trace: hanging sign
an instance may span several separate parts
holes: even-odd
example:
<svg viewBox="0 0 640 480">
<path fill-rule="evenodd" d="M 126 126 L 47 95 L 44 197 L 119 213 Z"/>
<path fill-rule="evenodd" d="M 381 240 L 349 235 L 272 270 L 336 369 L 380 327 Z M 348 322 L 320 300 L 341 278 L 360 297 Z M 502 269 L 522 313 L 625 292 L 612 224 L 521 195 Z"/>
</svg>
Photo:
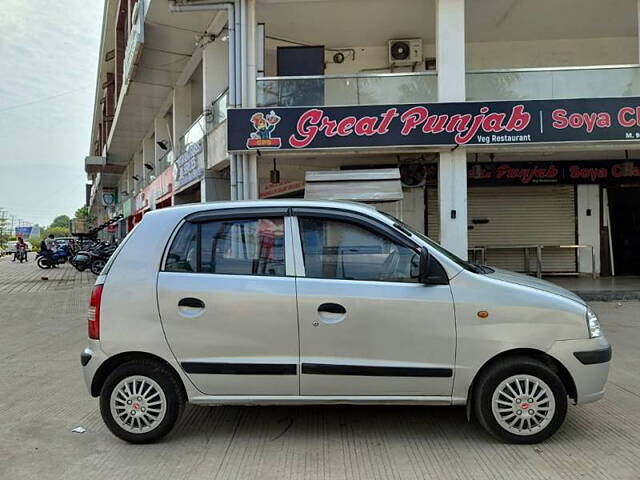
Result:
<svg viewBox="0 0 640 480">
<path fill-rule="evenodd" d="M 262 109 L 228 109 L 228 151 L 273 150 L 312 150 L 320 149 L 473 145 L 534 144 L 538 143 L 640 141 L 640 97 L 580 99 L 418 104 L 308 107 L 286 107 Z"/>
<path fill-rule="evenodd" d="M 189 144 L 186 149 L 175 161 L 173 167 L 173 188 L 176 193 L 204 177 L 204 153 L 203 138 L 196 142 Z"/>
</svg>

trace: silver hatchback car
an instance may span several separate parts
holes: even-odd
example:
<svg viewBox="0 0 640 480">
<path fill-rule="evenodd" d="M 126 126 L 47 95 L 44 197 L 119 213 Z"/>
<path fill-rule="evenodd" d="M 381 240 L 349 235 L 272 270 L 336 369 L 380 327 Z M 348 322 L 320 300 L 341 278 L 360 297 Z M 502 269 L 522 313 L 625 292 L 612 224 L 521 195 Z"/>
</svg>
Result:
<svg viewBox="0 0 640 480">
<path fill-rule="evenodd" d="M 108 428 L 117 436 L 132 443 L 149 443 L 166 435 L 176 423 L 186 402 L 199 405 L 356 403 L 467 405 L 468 418 L 475 417 L 490 434 L 510 443 L 534 443 L 546 439 L 560 427 L 566 415 L 568 399 L 579 405 L 602 398 L 612 352 L 593 311 L 576 295 L 550 283 L 522 275 L 465 262 L 395 218 L 362 204 L 292 200 L 195 204 L 150 212 L 122 243 L 97 280 L 91 296 L 88 325 L 89 344 L 80 357 L 90 395 L 100 398 L 100 411 Z"/>
</svg>

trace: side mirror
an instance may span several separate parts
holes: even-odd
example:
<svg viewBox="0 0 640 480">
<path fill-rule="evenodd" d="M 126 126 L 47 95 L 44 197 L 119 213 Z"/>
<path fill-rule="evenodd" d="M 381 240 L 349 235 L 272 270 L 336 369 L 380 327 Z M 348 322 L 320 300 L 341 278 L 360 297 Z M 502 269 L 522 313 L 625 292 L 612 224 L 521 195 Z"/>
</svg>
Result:
<svg viewBox="0 0 640 480">
<path fill-rule="evenodd" d="M 429 283 L 429 277 L 431 258 L 430 254 L 426 248 L 422 247 L 419 252 L 419 273 L 418 278 L 419 282 L 424 283 Z"/>
</svg>

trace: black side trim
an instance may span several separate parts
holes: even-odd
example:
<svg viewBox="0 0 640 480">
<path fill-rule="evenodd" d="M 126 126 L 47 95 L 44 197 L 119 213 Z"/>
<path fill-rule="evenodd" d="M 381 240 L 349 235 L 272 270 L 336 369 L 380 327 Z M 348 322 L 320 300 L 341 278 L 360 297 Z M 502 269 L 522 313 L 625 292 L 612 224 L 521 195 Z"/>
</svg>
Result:
<svg viewBox="0 0 640 480">
<path fill-rule="evenodd" d="M 88 352 L 83 351 L 80 356 L 81 365 L 84 367 L 85 366 L 88 364 L 92 357 L 91 354 L 87 353 Z"/>
<path fill-rule="evenodd" d="M 287 207 L 255 207 L 251 208 L 240 208 L 216 209 L 198 212 L 188 215 L 185 220 L 192 223 L 201 223 L 211 221 L 227 219 L 252 219 L 265 218 L 284 217 L 289 215 L 290 209 Z"/>
<path fill-rule="evenodd" d="M 301 374 L 334 375 L 371 376 L 400 377 L 452 377 L 453 374 L 452 369 L 444 368 L 395 367 L 377 366 L 343 365 L 330 364 L 302 363 Z"/>
<path fill-rule="evenodd" d="M 196 362 L 182 362 L 181 365 L 185 372 L 191 374 L 221 374 L 244 375 L 297 375 L 297 366 L 294 364 L 266 364 L 244 363 L 218 363 Z"/>
<path fill-rule="evenodd" d="M 610 361 L 612 357 L 612 350 L 610 346 L 606 349 L 580 352 L 574 352 L 574 356 L 583 364 L 588 365 L 601 363 L 605 363 Z"/>
</svg>

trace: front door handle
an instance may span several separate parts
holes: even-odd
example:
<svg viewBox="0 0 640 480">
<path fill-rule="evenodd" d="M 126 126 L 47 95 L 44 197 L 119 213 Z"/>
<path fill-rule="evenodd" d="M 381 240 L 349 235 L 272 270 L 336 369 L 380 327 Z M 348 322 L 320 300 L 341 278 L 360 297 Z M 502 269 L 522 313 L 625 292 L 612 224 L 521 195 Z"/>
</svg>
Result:
<svg viewBox="0 0 640 480">
<path fill-rule="evenodd" d="M 205 303 L 201 300 L 196 298 L 190 297 L 185 297 L 187 298 L 182 298 L 178 303 L 179 308 L 180 307 L 188 307 L 193 308 L 204 309 L 205 307 Z"/>
<path fill-rule="evenodd" d="M 317 311 L 318 313 L 318 319 L 323 323 L 328 325 L 332 325 L 337 324 L 345 320 L 346 316 L 346 309 L 342 305 L 334 303 L 324 303 L 319 306 Z M 314 326 L 318 326 L 319 324 L 316 319 L 313 323 Z"/>
<path fill-rule="evenodd" d="M 334 303 L 323 303 L 318 308 L 318 313 L 327 313 L 340 315 L 346 313 L 346 309 L 341 305 Z"/>
</svg>

